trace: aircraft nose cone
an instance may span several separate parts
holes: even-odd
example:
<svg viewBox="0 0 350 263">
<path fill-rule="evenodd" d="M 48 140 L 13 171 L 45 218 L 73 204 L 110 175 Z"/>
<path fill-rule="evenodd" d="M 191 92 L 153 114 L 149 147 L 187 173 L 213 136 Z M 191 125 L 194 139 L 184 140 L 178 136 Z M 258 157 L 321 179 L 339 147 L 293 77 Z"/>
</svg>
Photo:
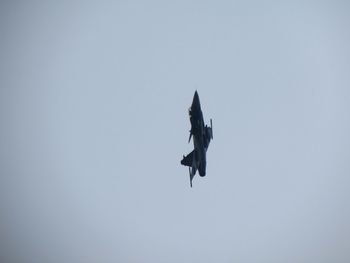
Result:
<svg viewBox="0 0 350 263">
<path fill-rule="evenodd" d="M 200 107 L 200 103 L 198 93 L 196 90 L 194 95 L 192 104 L 193 108 L 199 109 L 198 108 Z"/>
<path fill-rule="evenodd" d="M 194 94 L 194 100 L 199 100 L 199 96 L 197 90 L 196 90 Z"/>
</svg>

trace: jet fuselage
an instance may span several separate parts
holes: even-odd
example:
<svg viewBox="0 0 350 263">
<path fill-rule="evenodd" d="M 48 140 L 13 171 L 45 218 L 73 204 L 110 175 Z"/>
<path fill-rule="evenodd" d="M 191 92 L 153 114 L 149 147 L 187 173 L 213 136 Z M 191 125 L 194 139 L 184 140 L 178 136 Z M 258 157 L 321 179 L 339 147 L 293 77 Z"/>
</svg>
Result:
<svg viewBox="0 0 350 263">
<path fill-rule="evenodd" d="M 191 127 L 189 141 L 193 135 L 193 140 L 194 150 L 184 158 L 180 163 L 186 166 L 189 166 L 190 174 L 191 186 L 192 184 L 192 179 L 198 169 L 198 171 L 200 176 L 203 177 L 206 175 L 206 152 L 208 148 L 210 140 L 212 139 L 212 127 L 205 126 L 199 98 L 197 90 L 194 95 L 191 107 L 189 108 L 189 112 Z"/>
</svg>

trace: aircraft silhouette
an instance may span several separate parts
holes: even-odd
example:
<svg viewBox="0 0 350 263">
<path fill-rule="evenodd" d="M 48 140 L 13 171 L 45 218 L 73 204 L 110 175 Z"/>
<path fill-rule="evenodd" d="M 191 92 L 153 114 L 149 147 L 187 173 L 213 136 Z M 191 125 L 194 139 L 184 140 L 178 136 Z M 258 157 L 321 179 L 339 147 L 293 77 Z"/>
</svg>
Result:
<svg viewBox="0 0 350 263">
<path fill-rule="evenodd" d="M 181 164 L 189 167 L 190 183 L 191 188 L 192 186 L 192 181 L 195 174 L 198 169 L 199 175 L 203 178 L 206 174 L 206 154 L 210 141 L 213 137 L 212 121 L 210 118 L 210 127 L 204 124 L 203 114 L 201 108 L 199 97 L 197 91 L 195 91 L 192 104 L 189 110 L 189 114 L 191 125 L 190 135 L 188 141 L 189 143 L 193 135 L 194 150 L 186 156 L 183 156 L 183 159 L 181 160 Z"/>
</svg>

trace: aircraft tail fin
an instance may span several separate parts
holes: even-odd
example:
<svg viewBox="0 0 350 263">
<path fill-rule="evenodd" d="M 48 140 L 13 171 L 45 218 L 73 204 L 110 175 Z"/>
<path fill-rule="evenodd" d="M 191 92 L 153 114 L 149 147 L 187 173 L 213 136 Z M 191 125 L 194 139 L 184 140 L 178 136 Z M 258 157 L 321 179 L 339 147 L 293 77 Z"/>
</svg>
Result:
<svg viewBox="0 0 350 263">
<path fill-rule="evenodd" d="M 194 176 L 196 172 L 196 168 L 193 167 L 194 154 L 194 150 L 187 155 L 188 156 L 183 156 L 183 159 L 181 160 L 181 164 L 185 166 L 188 166 L 189 168 L 190 181 L 190 185 L 192 188 L 192 181 Z"/>
<path fill-rule="evenodd" d="M 192 188 L 192 182 L 193 176 L 191 171 L 191 167 L 189 167 L 190 183 L 190 187 Z"/>
</svg>

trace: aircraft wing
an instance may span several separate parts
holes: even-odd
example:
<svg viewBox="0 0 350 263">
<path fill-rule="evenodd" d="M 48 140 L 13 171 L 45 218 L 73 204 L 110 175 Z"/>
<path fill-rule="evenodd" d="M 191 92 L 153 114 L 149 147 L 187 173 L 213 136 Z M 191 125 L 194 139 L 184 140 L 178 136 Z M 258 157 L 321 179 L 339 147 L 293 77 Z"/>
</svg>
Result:
<svg viewBox="0 0 350 263">
<path fill-rule="evenodd" d="M 181 164 L 187 166 L 192 167 L 193 160 L 194 150 L 186 156 L 185 155 L 181 161 Z"/>
</svg>

